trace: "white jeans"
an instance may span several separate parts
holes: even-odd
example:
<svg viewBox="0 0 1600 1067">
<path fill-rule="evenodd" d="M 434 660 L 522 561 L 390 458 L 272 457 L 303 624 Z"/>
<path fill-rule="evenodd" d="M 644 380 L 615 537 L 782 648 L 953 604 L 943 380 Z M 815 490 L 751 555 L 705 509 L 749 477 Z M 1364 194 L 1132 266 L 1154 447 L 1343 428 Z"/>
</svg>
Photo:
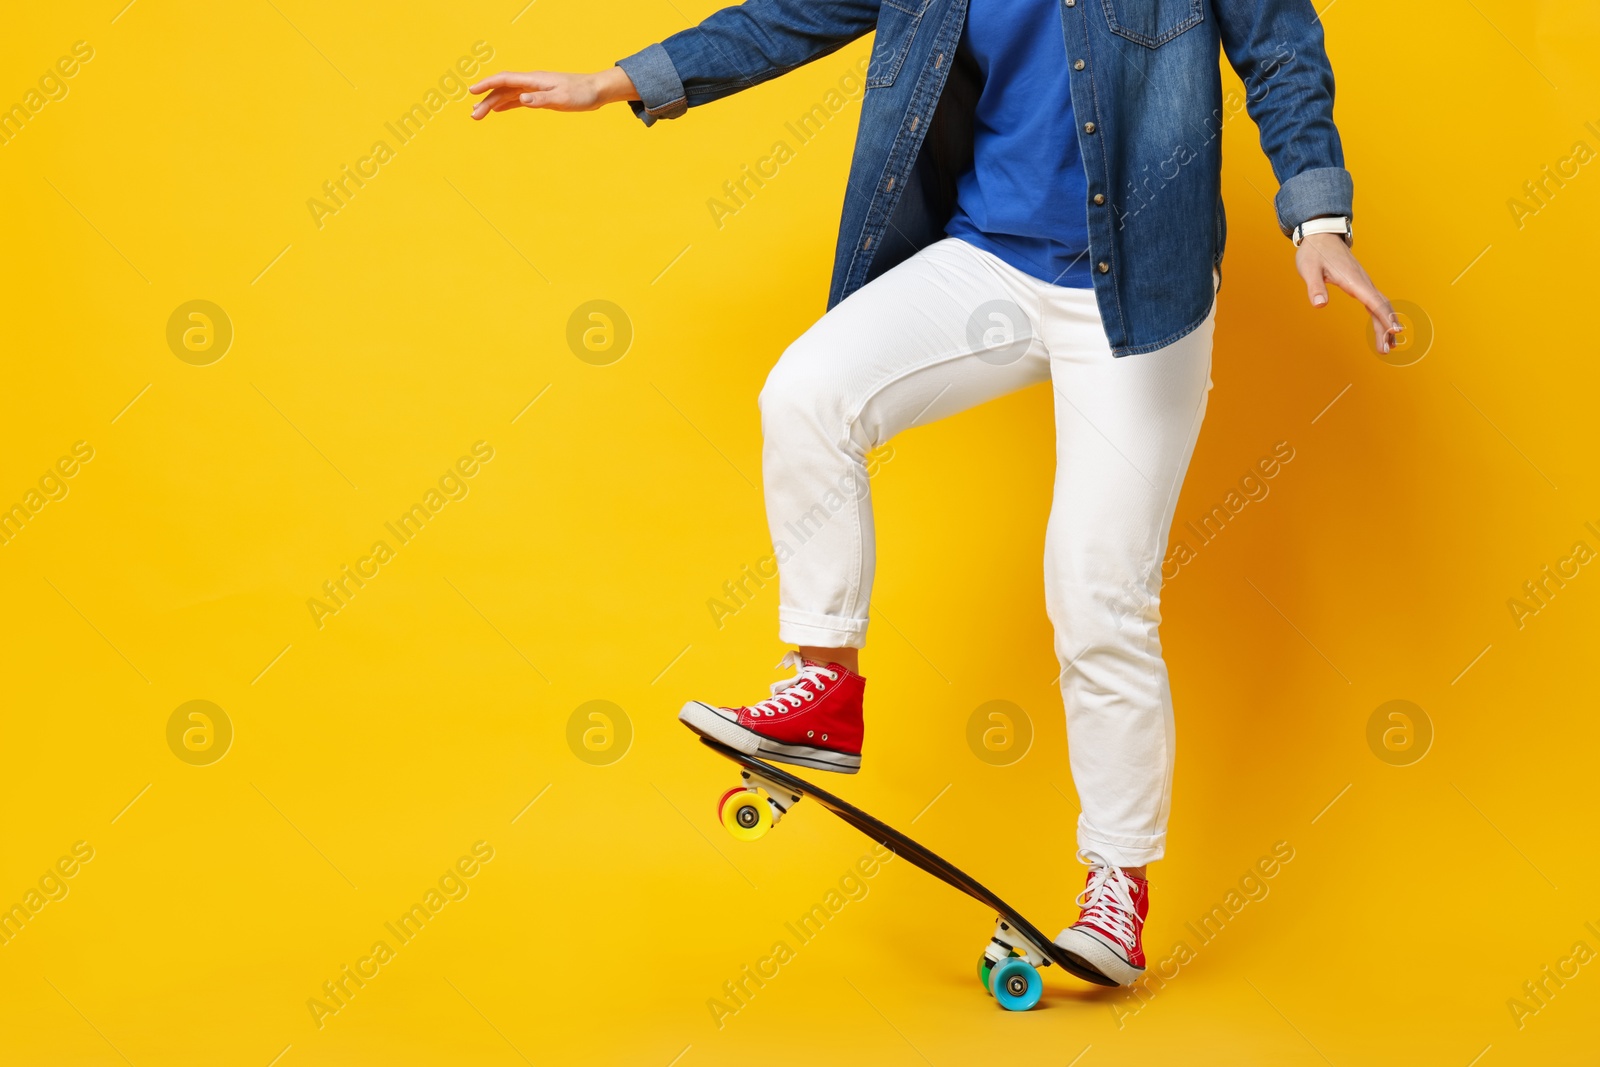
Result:
<svg viewBox="0 0 1600 1067">
<path fill-rule="evenodd" d="M 1060 665 L 1072 772 L 1081 800 L 1078 843 L 1120 866 L 1136 866 L 1162 857 L 1170 802 L 1175 737 L 1170 691 L 1158 635 L 1161 567 L 1176 502 L 1206 408 L 1215 310 L 1196 330 L 1158 351 L 1113 358 L 1092 291 L 1047 284 L 958 239 L 946 239 L 921 251 L 837 305 L 784 352 L 761 393 L 766 507 L 780 569 L 780 638 L 795 646 L 862 647 L 876 559 L 865 456 L 902 430 L 941 418 L 1038 382 L 1053 383 L 1057 446 L 1054 498 L 1045 544 L 1046 602 Z"/>
</svg>

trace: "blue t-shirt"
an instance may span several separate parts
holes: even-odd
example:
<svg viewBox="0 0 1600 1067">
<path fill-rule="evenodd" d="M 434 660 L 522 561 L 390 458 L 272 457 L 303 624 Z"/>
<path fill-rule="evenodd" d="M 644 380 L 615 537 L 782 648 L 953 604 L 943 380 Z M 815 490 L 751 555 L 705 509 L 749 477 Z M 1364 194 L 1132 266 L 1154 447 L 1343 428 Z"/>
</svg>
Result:
<svg viewBox="0 0 1600 1067">
<path fill-rule="evenodd" d="M 1059 0 L 971 0 L 960 47 L 975 59 L 984 83 L 976 106 L 974 164 L 958 181 L 957 208 L 945 232 L 986 250 L 1028 274 L 1054 284 L 1077 288 L 1093 287 L 1088 251 L 1087 180 L 1079 148 L 1070 91 L 1070 71 Z"/>
</svg>

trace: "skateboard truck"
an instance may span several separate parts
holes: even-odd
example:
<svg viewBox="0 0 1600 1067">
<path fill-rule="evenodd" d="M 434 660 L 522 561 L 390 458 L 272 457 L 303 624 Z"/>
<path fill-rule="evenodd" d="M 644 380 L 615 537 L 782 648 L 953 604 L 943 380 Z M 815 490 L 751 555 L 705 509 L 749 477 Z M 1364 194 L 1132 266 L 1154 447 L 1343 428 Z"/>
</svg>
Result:
<svg viewBox="0 0 1600 1067">
<path fill-rule="evenodd" d="M 718 803 L 719 820 L 736 839 L 751 841 L 763 836 L 767 830 L 778 823 L 791 807 L 801 799 L 801 795 L 757 772 L 741 768 L 741 776 L 746 784 L 726 792 Z"/>
<path fill-rule="evenodd" d="M 995 932 L 984 954 L 991 965 L 996 964 L 1007 958 L 1022 958 L 1036 968 L 1050 965 L 1050 960 L 1034 948 L 1032 943 L 1015 931 L 1003 917 L 997 917 Z"/>
</svg>

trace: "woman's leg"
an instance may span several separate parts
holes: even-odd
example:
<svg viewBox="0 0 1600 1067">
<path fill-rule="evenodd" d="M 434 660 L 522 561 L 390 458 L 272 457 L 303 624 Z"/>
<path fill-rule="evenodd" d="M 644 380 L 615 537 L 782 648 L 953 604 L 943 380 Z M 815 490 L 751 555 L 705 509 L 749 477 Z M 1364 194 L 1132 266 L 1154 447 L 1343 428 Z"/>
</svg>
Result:
<svg viewBox="0 0 1600 1067">
<path fill-rule="evenodd" d="M 1178 496 L 1198 435 L 1209 389 L 1214 312 L 1194 331 L 1161 350 L 1115 358 L 1110 353 L 1091 292 L 1058 289 L 1042 321 L 1051 360 L 1057 431 L 1057 469 L 1054 500 L 1046 538 L 1045 574 L 1048 612 L 1055 628 L 1072 772 L 1080 800 L 1078 846 L 1127 871 L 1161 858 L 1164 851 L 1174 757 L 1174 726 L 1170 691 L 1159 639 L 1161 568 Z"/>
<path fill-rule="evenodd" d="M 1174 753 L 1174 726 L 1170 691 L 1159 639 L 1161 568 L 1175 506 L 1205 411 L 1215 309 L 1196 330 L 1158 351 L 1113 358 L 1091 292 L 1063 289 L 1052 295 L 1042 323 L 1050 353 L 1057 428 L 1057 472 L 1045 557 L 1047 608 L 1055 628 L 1072 772 L 1082 807 L 1077 832 L 1080 858 L 1090 866 L 1078 920 L 1054 939 L 1059 947 L 1118 984 L 1131 984 L 1145 972 L 1142 932 L 1150 900 L 1143 866 L 1164 855 Z"/>
<path fill-rule="evenodd" d="M 858 291 L 827 314 L 788 349 L 771 372 L 761 396 L 765 494 L 770 529 L 780 569 L 780 637 L 825 664 L 831 651 L 863 647 L 875 561 L 872 510 L 865 459 L 868 453 L 904 429 L 930 422 L 1047 378 L 1048 360 L 1038 337 L 1039 295 L 1031 279 L 963 242 L 948 239 L 926 249 Z"/>
<path fill-rule="evenodd" d="M 852 658 L 864 642 L 874 565 L 873 526 L 866 456 L 897 433 L 1048 378 L 1049 362 L 1038 336 L 1039 297 L 1030 278 L 960 241 L 945 240 L 924 250 L 840 303 L 786 351 L 773 370 L 761 394 L 766 504 L 780 576 L 780 638 L 799 648 L 779 665 L 796 669 L 795 677 L 776 685 L 770 698 L 739 707 L 690 700 L 679 719 L 703 734 L 751 755 L 845 773 L 860 769 L 864 686 Z"/>
</svg>

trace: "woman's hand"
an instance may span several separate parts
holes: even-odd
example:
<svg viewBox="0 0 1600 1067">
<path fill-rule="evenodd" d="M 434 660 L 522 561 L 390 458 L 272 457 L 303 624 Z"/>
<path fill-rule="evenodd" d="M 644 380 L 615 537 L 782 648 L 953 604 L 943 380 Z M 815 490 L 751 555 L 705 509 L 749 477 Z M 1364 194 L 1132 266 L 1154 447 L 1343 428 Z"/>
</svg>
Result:
<svg viewBox="0 0 1600 1067">
<path fill-rule="evenodd" d="M 1377 350 L 1388 354 L 1403 328 L 1389 301 L 1374 285 L 1341 236 L 1334 234 L 1312 234 L 1304 237 L 1296 252 L 1296 269 L 1306 283 L 1310 300 L 1314 307 L 1321 308 L 1328 303 L 1326 282 L 1331 282 L 1362 304 L 1370 313 Z"/>
<path fill-rule="evenodd" d="M 589 74 L 545 72 L 500 72 L 469 87 L 472 94 L 489 93 L 476 103 L 471 116 L 479 121 L 490 112 L 522 107 L 567 112 L 593 111 L 611 102 L 639 99 L 631 80 L 619 66 L 606 71 Z"/>
</svg>

